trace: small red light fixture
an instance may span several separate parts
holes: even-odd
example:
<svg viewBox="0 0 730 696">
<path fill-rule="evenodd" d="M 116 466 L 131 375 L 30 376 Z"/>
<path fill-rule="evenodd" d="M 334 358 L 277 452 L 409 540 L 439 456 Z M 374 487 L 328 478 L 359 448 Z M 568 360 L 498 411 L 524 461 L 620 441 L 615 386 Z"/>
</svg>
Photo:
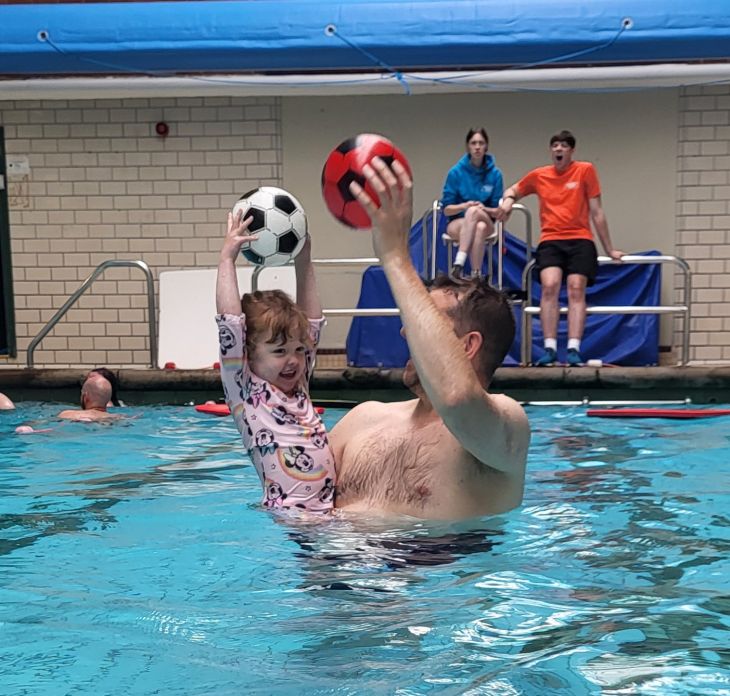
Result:
<svg viewBox="0 0 730 696">
<path fill-rule="evenodd" d="M 155 131 L 158 136 L 162 138 L 166 138 L 169 134 L 170 129 L 168 124 L 164 121 L 160 121 L 155 124 Z"/>
</svg>

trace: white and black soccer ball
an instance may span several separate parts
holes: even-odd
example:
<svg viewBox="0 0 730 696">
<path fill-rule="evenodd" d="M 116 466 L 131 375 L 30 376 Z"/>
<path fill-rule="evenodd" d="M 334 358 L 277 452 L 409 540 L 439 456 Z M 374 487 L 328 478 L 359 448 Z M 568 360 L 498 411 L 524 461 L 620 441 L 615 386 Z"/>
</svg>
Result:
<svg viewBox="0 0 730 696">
<path fill-rule="evenodd" d="M 252 242 L 245 242 L 241 249 L 242 255 L 254 265 L 263 266 L 283 266 L 298 255 L 304 244 L 307 234 L 307 223 L 304 211 L 300 203 L 293 195 L 282 189 L 270 186 L 264 186 L 248 192 L 242 196 L 233 208 L 234 217 L 243 210 L 242 219 L 254 217 L 247 231 L 258 234 L 258 239 Z"/>
</svg>

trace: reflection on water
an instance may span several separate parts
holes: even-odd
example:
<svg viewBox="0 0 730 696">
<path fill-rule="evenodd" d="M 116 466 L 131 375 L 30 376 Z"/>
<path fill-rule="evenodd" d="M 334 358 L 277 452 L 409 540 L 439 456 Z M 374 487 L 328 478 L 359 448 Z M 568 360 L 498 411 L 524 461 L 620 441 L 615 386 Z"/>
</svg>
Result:
<svg viewBox="0 0 730 696">
<path fill-rule="evenodd" d="M 587 419 L 580 409 L 535 409 L 530 415 L 535 430 L 524 507 L 502 517 L 454 524 L 337 515 L 322 522 L 291 514 L 273 515 L 258 508 L 259 484 L 230 421 L 207 419 L 187 409 L 149 408 L 126 428 L 74 426 L 37 438 L 17 438 L 11 430 L 28 412 L 0 420 L 0 581 L 5 652 L 0 668 L 0 693 L 255 694 L 321 693 L 342 694 L 716 694 L 727 688 L 728 538 L 728 435 L 717 423 L 616 422 Z"/>
</svg>

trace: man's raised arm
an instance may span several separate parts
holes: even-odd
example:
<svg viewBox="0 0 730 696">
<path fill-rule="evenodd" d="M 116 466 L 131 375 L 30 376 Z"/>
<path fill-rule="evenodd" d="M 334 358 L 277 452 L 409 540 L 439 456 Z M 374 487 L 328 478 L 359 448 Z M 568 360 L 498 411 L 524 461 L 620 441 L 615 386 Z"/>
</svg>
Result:
<svg viewBox="0 0 730 696">
<path fill-rule="evenodd" d="M 436 306 L 422 282 L 411 261 L 408 248 L 408 238 L 412 215 L 412 182 L 404 167 L 395 160 L 392 170 L 376 157 L 371 165 L 363 168 L 365 175 L 380 201 L 379 208 L 358 184 L 351 184 L 351 190 L 369 214 L 373 224 L 373 243 L 400 311 L 411 356 L 428 400 L 450 430 L 466 450 L 479 460 L 505 472 L 512 472 L 516 458 L 513 449 L 526 449 L 525 439 L 511 432 L 512 428 L 529 433 L 524 421 L 522 409 L 513 401 L 489 395 L 484 389 L 470 359 L 478 351 L 484 338 L 479 332 L 471 331 L 457 338 L 452 320 Z M 514 412 L 510 403 L 519 410 Z"/>
</svg>

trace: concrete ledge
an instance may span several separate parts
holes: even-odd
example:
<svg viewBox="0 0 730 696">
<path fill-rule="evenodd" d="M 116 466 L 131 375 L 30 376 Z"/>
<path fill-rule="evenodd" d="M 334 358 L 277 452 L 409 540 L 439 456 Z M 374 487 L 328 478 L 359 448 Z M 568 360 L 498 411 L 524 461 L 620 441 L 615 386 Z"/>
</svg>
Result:
<svg viewBox="0 0 730 696">
<path fill-rule="evenodd" d="M 515 390 L 542 393 L 580 390 L 601 391 L 615 391 L 641 390 L 644 399 L 651 390 L 711 390 L 725 393 L 730 402 L 730 365 L 709 367 L 573 368 L 499 368 L 492 385 L 493 390 L 509 393 Z M 215 393 L 222 392 L 218 370 L 191 370 L 120 369 L 115 371 L 119 380 L 121 392 L 149 391 L 210 391 Z M 402 390 L 402 369 L 348 368 L 343 370 L 337 369 L 316 370 L 311 388 L 323 390 Z M 9 368 L 0 370 L 0 390 L 11 395 L 16 390 L 40 390 L 79 388 L 88 370 L 84 369 L 39 369 Z"/>
<path fill-rule="evenodd" d="M 538 390 L 589 387 L 595 389 L 635 389 L 648 390 L 656 388 L 705 389 L 730 390 L 730 366 L 696 367 L 654 367 L 550 368 L 502 368 L 497 371 L 493 384 L 495 388 L 507 390 L 514 388 L 530 388 Z"/>
</svg>

